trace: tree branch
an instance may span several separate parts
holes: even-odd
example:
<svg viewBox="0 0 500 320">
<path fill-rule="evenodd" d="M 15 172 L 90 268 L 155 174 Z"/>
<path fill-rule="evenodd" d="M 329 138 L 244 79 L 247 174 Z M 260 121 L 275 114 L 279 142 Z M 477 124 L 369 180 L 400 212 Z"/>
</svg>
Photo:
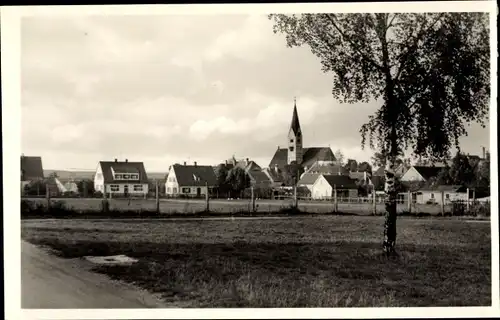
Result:
<svg viewBox="0 0 500 320">
<path fill-rule="evenodd" d="M 409 55 L 413 52 L 412 48 L 416 46 L 421 37 L 426 34 L 428 30 L 429 30 L 443 17 L 445 13 L 440 13 L 438 17 L 433 21 L 429 27 L 424 30 L 422 29 L 419 34 L 415 37 L 412 45 L 407 47 L 407 49 L 406 53 L 402 56 L 400 66 L 398 70 L 397 74 L 395 78 L 396 80 L 400 78 L 399 77 L 408 59 Z"/>
<path fill-rule="evenodd" d="M 351 45 L 360 56 L 368 62 L 370 63 L 380 71 L 383 72 L 383 68 L 374 61 L 366 56 L 355 43 L 352 42 L 338 26 L 329 14 L 325 15 L 335 28 L 347 42 L 349 42 Z M 334 13 L 333 16 L 335 16 Z"/>
</svg>

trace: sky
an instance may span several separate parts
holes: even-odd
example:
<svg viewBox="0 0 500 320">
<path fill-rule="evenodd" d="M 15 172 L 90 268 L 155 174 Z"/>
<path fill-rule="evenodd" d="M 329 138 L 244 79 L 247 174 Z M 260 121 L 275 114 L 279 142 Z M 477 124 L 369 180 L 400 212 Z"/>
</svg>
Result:
<svg viewBox="0 0 500 320">
<path fill-rule="evenodd" d="M 44 169 L 95 169 L 99 160 L 115 160 L 144 161 L 147 171 L 166 172 L 171 164 L 184 162 L 215 165 L 231 157 L 252 159 L 263 167 L 267 166 L 278 146 L 286 146 L 295 96 L 303 134 L 304 147 L 331 147 L 334 152 L 340 149 L 347 158 L 368 162 L 374 151 L 368 148 L 362 150 L 359 129 L 378 108 L 379 103 L 342 104 L 331 96 L 331 75 L 322 72 L 320 62 L 308 47 L 288 48 L 283 35 L 272 33 L 272 22 L 263 15 L 198 15 L 194 16 L 160 15 L 144 16 L 97 16 L 49 17 L 23 17 L 21 27 L 21 105 L 22 151 L 25 155 L 42 156 Z M 462 150 L 472 154 L 481 154 L 481 146 L 489 146 L 489 130 L 473 124 L 469 129 L 469 135 L 461 140 Z"/>
</svg>

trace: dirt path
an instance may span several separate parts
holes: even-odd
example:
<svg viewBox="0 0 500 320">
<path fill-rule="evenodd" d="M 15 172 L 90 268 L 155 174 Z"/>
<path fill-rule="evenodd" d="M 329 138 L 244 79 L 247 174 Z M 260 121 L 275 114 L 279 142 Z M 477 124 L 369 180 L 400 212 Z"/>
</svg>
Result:
<svg viewBox="0 0 500 320">
<path fill-rule="evenodd" d="M 21 306 L 26 309 L 59 308 L 156 308 L 167 307 L 158 298 L 131 285 L 112 280 L 104 275 L 91 272 L 89 269 L 91 265 L 81 259 L 64 259 L 54 256 L 39 248 L 22 240 L 21 262 L 22 272 L 21 276 L 22 288 Z"/>
</svg>

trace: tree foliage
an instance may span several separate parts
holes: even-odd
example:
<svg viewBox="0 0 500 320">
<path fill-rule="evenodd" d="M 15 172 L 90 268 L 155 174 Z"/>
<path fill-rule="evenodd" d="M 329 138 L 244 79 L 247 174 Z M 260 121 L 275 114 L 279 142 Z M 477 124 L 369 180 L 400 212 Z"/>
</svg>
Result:
<svg viewBox="0 0 500 320">
<path fill-rule="evenodd" d="M 39 196 L 46 195 L 47 182 L 44 180 L 33 180 L 24 186 L 24 193 L 25 195 L 34 196 Z"/>
<path fill-rule="evenodd" d="M 219 193 L 221 194 L 225 194 L 229 191 L 230 187 L 230 185 L 228 179 L 227 180 L 229 171 L 226 165 L 222 164 L 221 164 L 216 167 L 215 171 L 216 179 L 216 189 L 217 187 Z"/>
<path fill-rule="evenodd" d="M 335 153 L 334 155 L 338 164 L 341 166 L 344 166 L 345 157 L 341 150 L 339 148 Z"/>
<path fill-rule="evenodd" d="M 465 123 L 476 121 L 483 125 L 487 115 L 490 90 L 489 57 L 489 29 L 488 14 L 472 12 L 444 12 L 440 13 L 394 13 L 302 14 L 295 15 L 273 14 L 268 17 L 274 21 L 274 33 L 284 33 L 289 47 L 308 45 L 321 62 L 323 71 L 333 74 L 332 94 L 336 99 L 349 103 L 378 100 L 382 105 L 360 130 L 363 147 L 367 143 L 380 151 L 387 150 L 385 154 L 395 158 L 403 149 L 411 148 L 414 154 L 436 159 L 447 157 L 452 146 L 459 148 L 459 138 L 466 134 Z"/>
<path fill-rule="evenodd" d="M 82 180 L 81 180 L 76 183 L 78 191 L 79 194 L 85 197 L 95 194 L 94 183 L 92 180 L 88 179 L 84 179 Z"/>
<path fill-rule="evenodd" d="M 372 173 L 372 167 L 368 162 L 364 161 L 364 162 L 359 163 L 357 170 L 360 172 L 365 172 Z"/>
<path fill-rule="evenodd" d="M 304 168 L 300 165 L 295 162 L 297 161 L 292 161 L 291 163 L 284 166 L 284 170 L 282 171 L 282 175 L 283 183 L 287 186 L 291 186 L 296 185 L 298 181 L 299 181 L 301 176 L 304 172 Z"/>
<path fill-rule="evenodd" d="M 231 190 L 237 194 L 239 194 L 246 188 L 250 187 L 250 178 L 246 171 L 243 169 L 239 167 L 234 167 L 228 171 L 226 182 L 228 186 Z"/>
<path fill-rule="evenodd" d="M 352 159 L 348 159 L 344 167 L 347 171 L 354 172 L 358 171 L 358 164 L 356 160 Z"/>
</svg>

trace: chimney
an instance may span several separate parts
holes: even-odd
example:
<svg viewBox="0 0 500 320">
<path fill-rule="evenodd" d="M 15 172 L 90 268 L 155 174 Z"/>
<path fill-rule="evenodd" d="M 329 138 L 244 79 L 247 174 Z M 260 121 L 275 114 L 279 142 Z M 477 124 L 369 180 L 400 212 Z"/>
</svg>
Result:
<svg viewBox="0 0 500 320">
<path fill-rule="evenodd" d="M 246 164 L 250 163 L 249 162 L 249 158 L 246 158 Z"/>
<path fill-rule="evenodd" d="M 117 163 L 118 161 L 117 157 L 116 159 L 115 157 L 114 162 Z"/>
<path fill-rule="evenodd" d="M 198 162 L 194 161 L 194 165 L 196 168 L 197 164 L 197 163 Z"/>
<path fill-rule="evenodd" d="M 280 146 L 278 146 L 277 149 L 280 150 Z"/>
<path fill-rule="evenodd" d="M 225 165 L 228 165 L 228 161 L 226 159 L 225 161 Z"/>
<path fill-rule="evenodd" d="M 186 162 L 182 163 L 185 165 L 183 166 L 186 166 Z"/>
<path fill-rule="evenodd" d="M 128 161 L 128 159 L 125 159 L 126 164 Z"/>
<path fill-rule="evenodd" d="M 482 147 L 483 159 L 486 159 L 486 155 L 485 148 L 484 146 Z"/>
</svg>

